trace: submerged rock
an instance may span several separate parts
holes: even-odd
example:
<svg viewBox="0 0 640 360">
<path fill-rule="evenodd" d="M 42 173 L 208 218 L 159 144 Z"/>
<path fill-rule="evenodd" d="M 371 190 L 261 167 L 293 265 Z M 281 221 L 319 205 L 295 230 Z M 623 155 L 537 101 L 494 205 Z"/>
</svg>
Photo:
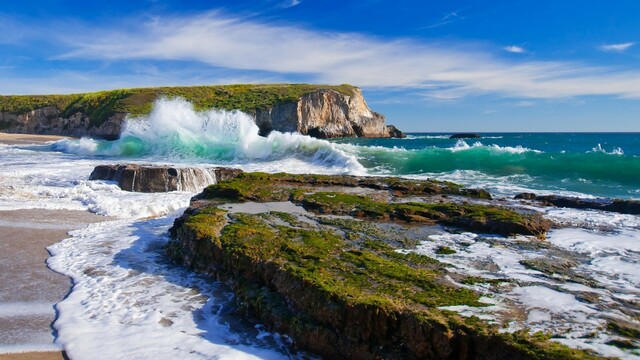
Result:
<svg viewBox="0 0 640 360">
<path fill-rule="evenodd" d="M 158 192 L 181 191 L 196 191 L 204 186 L 228 179 L 236 176 L 243 171 L 237 169 L 225 168 L 180 168 L 168 166 L 128 164 L 124 165 L 99 165 L 94 169 L 89 178 L 91 180 L 105 180 L 116 181 L 122 190 L 136 192 Z"/>
<path fill-rule="evenodd" d="M 640 214 L 640 201 L 633 200 L 615 199 L 611 200 L 607 199 L 586 199 L 574 197 L 568 197 L 553 195 L 538 196 L 532 193 L 522 193 L 515 196 L 515 199 L 540 201 L 543 204 L 560 207 L 579 209 L 592 209 L 618 213 L 636 215 Z"/>
<path fill-rule="evenodd" d="M 522 332 L 511 334 L 501 332 L 498 327 L 475 317 L 465 318 L 440 307 L 482 307 L 481 295 L 452 281 L 447 265 L 433 258 L 409 251 L 418 241 L 409 234 L 419 226 L 439 224 L 489 232 L 543 235 L 550 223 L 536 215 L 522 214 L 510 209 L 477 203 L 477 198 L 462 198 L 465 188 L 449 182 L 343 176 L 243 173 L 236 177 L 210 186 L 192 200 L 192 204 L 174 224 L 166 251 L 177 262 L 225 281 L 234 289 L 239 306 L 247 315 L 292 338 L 296 347 L 330 359 L 401 359 L 569 359 L 592 358 L 589 354 Z M 260 202 L 249 208 L 266 210 L 247 213 L 248 205 L 238 206 L 242 202 Z M 295 204 L 300 210 L 282 212 Z M 275 201 L 289 206 L 271 206 Z"/>
</svg>

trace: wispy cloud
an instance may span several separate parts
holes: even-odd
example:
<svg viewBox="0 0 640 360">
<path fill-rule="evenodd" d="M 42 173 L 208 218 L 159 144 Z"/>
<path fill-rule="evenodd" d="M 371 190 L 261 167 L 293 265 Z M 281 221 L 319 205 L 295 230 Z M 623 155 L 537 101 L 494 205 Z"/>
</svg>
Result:
<svg viewBox="0 0 640 360">
<path fill-rule="evenodd" d="M 466 18 L 462 13 L 464 9 L 453 11 L 451 12 L 446 14 L 438 21 L 432 24 L 425 27 L 423 28 L 425 29 L 429 29 L 438 27 L 452 23 L 460 20 L 464 20 Z"/>
<path fill-rule="evenodd" d="M 531 107 L 536 105 L 537 104 L 533 101 L 527 100 L 522 100 L 524 101 L 517 102 L 515 105 L 515 106 L 520 107 Z"/>
<path fill-rule="evenodd" d="M 293 7 L 298 5 L 303 1 L 301 0 L 288 0 L 287 2 L 286 0 L 283 6 L 289 8 L 289 7 Z"/>
<path fill-rule="evenodd" d="M 503 51 L 504 50 L 511 53 L 521 54 L 526 52 L 526 50 L 522 47 L 514 45 L 510 45 L 510 46 L 503 47 Z"/>
<path fill-rule="evenodd" d="M 250 18 L 234 17 L 217 11 L 192 16 L 156 18 L 148 22 L 138 22 L 99 29 L 60 29 L 58 33 L 70 50 L 57 59 L 62 60 L 139 61 L 158 64 L 171 61 L 183 61 L 219 69 L 230 69 L 237 73 L 259 72 L 283 79 L 299 81 L 331 83 L 349 83 L 370 88 L 396 88 L 411 89 L 432 99 L 457 99 L 468 96 L 491 95 L 509 98 L 564 98 L 588 95 L 603 95 L 630 98 L 640 98 L 640 71 L 590 66 L 575 62 L 557 61 L 520 61 L 498 57 L 476 45 L 458 42 L 428 43 L 405 39 L 379 39 L 361 34 L 313 31 L 296 26 L 267 23 Z"/>
<path fill-rule="evenodd" d="M 627 50 L 631 47 L 635 45 L 635 42 L 629 42 L 625 43 L 613 44 L 601 45 L 600 50 L 607 52 L 623 52 Z"/>
</svg>

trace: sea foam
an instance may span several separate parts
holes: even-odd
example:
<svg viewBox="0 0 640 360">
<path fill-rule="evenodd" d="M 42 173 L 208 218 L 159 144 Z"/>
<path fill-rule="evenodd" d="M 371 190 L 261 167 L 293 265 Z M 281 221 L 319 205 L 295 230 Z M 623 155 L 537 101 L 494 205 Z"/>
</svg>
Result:
<svg viewBox="0 0 640 360">
<path fill-rule="evenodd" d="M 100 141 L 91 139 L 65 140 L 54 146 L 56 150 L 74 154 L 137 157 L 151 157 L 181 162 L 202 162 L 226 164 L 248 164 L 258 162 L 265 163 L 287 159 L 297 159 L 308 163 L 312 167 L 326 167 L 331 172 L 361 174 L 366 172 L 355 156 L 346 153 L 330 142 L 298 134 L 273 131 L 266 137 L 260 136 L 258 127 L 251 116 L 240 111 L 228 111 L 215 109 L 206 111 L 195 111 L 191 103 L 183 99 L 165 99 L 157 100 L 151 113 L 147 116 L 128 119 L 118 141 Z"/>
</svg>

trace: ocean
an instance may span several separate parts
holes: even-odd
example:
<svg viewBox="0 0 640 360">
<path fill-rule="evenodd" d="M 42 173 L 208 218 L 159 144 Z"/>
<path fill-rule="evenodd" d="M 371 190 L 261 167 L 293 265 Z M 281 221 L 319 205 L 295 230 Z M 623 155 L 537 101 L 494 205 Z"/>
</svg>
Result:
<svg viewBox="0 0 640 360">
<path fill-rule="evenodd" d="M 32 208 L 86 210 L 111 218 L 71 233 L 69 238 L 50 247 L 49 267 L 73 279 L 73 290 L 57 307 L 54 348 L 65 348 L 72 359 L 128 358 L 191 359 L 288 358 L 306 356 L 291 352 L 287 336 L 267 332 L 262 326 L 242 322 L 234 315 L 233 294 L 222 284 L 194 274 L 168 262 L 162 250 L 172 221 L 184 211 L 194 193 L 184 192 L 145 194 L 122 191 L 112 182 L 87 180 L 95 165 L 121 163 L 168 164 L 175 166 L 226 166 L 251 171 L 391 176 L 448 180 L 474 188 L 485 188 L 505 204 L 538 211 L 562 226 L 549 232 L 544 250 L 509 246 L 514 242 L 527 240 L 440 230 L 411 250 L 438 258 L 464 274 L 508 277 L 515 285 L 501 293 L 476 286 L 493 305 L 481 309 L 452 309 L 466 315 L 476 315 L 503 325 L 503 332 L 524 329 L 554 332 L 555 340 L 575 347 L 591 349 L 603 355 L 640 359 L 639 353 L 610 344 L 618 336 L 606 330 L 611 319 L 640 325 L 640 217 L 599 211 L 541 207 L 521 204 L 512 197 L 523 192 L 597 198 L 640 199 L 640 133 L 483 133 L 480 139 L 449 139 L 450 134 L 410 133 L 403 139 L 357 139 L 321 140 L 295 134 L 272 133 L 267 137 L 260 137 L 251 117 L 243 113 L 222 111 L 194 112 L 189 102 L 178 100 L 160 100 L 148 117 L 130 119 L 118 140 L 110 141 L 88 138 L 58 141 L 41 145 L 0 145 L 0 211 Z M 552 253 L 573 253 L 576 272 L 595 281 L 581 283 L 547 277 L 522 263 Z M 458 251 L 455 255 L 439 255 L 435 250 L 444 244 Z M 507 312 L 520 312 L 512 321 L 504 321 Z M 489 268 L 478 265 L 487 260 L 496 265 Z"/>
</svg>

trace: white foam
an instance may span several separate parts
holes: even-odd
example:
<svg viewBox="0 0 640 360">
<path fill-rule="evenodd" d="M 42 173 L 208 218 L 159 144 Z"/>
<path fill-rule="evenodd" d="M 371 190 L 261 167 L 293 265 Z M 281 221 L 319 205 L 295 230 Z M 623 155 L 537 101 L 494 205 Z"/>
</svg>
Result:
<svg viewBox="0 0 640 360">
<path fill-rule="evenodd" d="M 220 284 L 170 264 L 164 260 L 163 246 L 167 239 L 167 230 L 176 215 L 139 222 L 124 220 L 96 224 L 73 232 L 73 237 L 50 247 L 53 256 L 48 262 L 50 267 L 74 279 L 73 292 L 58 305 L 59 317 L 54 325 L 58 332 L 57 344 L 64 347 L 71 358 L 111 359 L 115 358 L 200 359 L 218 358 L 223 359 L 284 358 L 285 354 L 277 351 L 276 335 L 256 331 L 236 332 L 222 318 L 233 296 Z"/>
<path fill-rule="evenodd" d="M 470 146 L 468 143 L 461 139 L 459 139 L 453 147 L 447 148 L 450 150 L 455 152 L 460 151 L 464 151 L 472 149 L 484 149 L 496 153 L 503 153 L 520 154 L 529 152 L 538 153 L 542 153 L 542 151 L 527 148 L 520 145 L 513 147 L 495 145 L 497 144 L 485 145 L 479 141 L 474 142 L 474 144 Z"/>
<path fill-rule="evenodd" d="M 614 233 L 600 234 L 581 229 L 568 228 L 550 231 L 548 240 L 552 247 L 543 243 L 539 247 L 525 246 L 527 242 L 541 241 L 527 237 L 511 238 L 480 235 L 472 233 L 442 233 L 430 235 L 416 247 L 415 252 L 429 256 L 451 265 L 449 271 L 469 276 L 478 276 L 490 279 L 509 280 L 499 284 L 480 283 L 471 285 L 457 284 L 489 296 L 491 306 L 484 307 L 457 306 L 442 308 L 458 312 L 464 316 L 476 316 L 503 326 L 501 331 L 511 332 L 524 329 L 532 331 L 552 332 L 557 340 L 577 348 L 590 348 L 605 356 L 621 356 L 625 358 L 635 358 L 632 354 L 620 350 L 607 344 L 615 335 L 602 330 L 611 318 L 632 322 L 637 321 L 618 310 L 640 300 L 640 293 L 637 281 L 640 270 L 638 262 L 639 230 L 625 230 Z M 599 283 L 596 287 L 571 282 L 525 267 L 522 261 L 542 259 L 557 251 L 553 246 L 587 258 L 571 269 L 579 274 L 589 274 L 589 278 Z M 578 298 L 586 293 L 593 294 L 599 301 L 593 304 Z M 438 254 L 437 250 L 444 245 L 456 251 L 450 254 Z M 591 337 L 594 333 L 599 334 L 596 338 Z"/>
<path fill-rule="evenodd" d="M 601 146 L 600 142 L 596 147 L 592 148 L 591 152 L 601 153 L 615 155 L 624 155 L 624 152 L 622 148 L 618 147 L 614 147 L 611 151 L 612 152 L 608 152 Z"/>
<path fill-rule="evenodd" d="M 61 141 L 57 147 L 61 151 L 84 155 L 88 154 L 114 156 L 128 155 L 133 156 L 151 156 L 172 159 L 178 161 L 203 159 L 223 163 L 242 163 L 265 162 L 294 158 L 336 170 L 342 173 L 365 174 L 365 170 L 355 157 L 341 150 L 334 143 L 298 134 L 273 131 L 266 137 L 260 136 L 258 127 L 251 116 L 239 111 L 212 110 L 199 112 L 195 111 L 191 103 L 183 99 L 157 99 L 149 116 L 128 119 L 120 138 L 112 142 L 98 142 L 88 139 Z"/>
</svg>

